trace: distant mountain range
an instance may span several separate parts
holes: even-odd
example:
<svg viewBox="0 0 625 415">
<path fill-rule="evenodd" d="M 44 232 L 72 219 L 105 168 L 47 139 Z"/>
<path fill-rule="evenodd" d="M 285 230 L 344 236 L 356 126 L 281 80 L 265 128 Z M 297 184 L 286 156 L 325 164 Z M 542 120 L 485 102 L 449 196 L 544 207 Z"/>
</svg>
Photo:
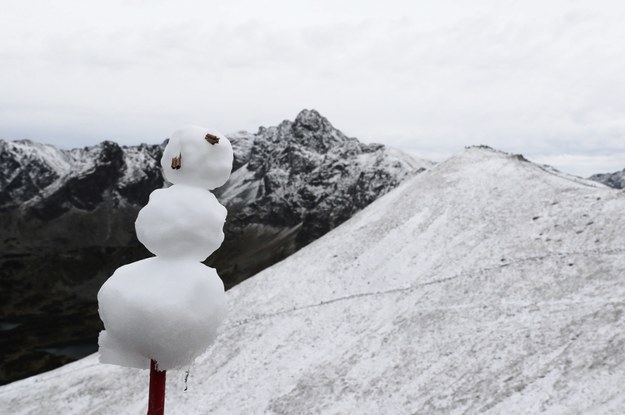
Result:
<svg viewBox="0 0 625 415">
<path fill-rule="evenodd" d="M 625 192 L 528 162 L 523 157 L 475 146 L 412 178 L 368 206 L 340 226 L 287 258 L 228 291 L 229 315 L 214 346 L 191 367 L 186 389 L 183 372 L 168 373 L 167 413 L 172 414 L 438 414 L 622 414 L 625 403 L 625 271 Z M 94 354 L 62 368 L 0 388 L 0 413 L 22 414 L 39 413 L 43 404 L 48 412 L 70 414 L 99 413 L 142 413 L 146 406 L 148 372 L 100 364 Z"/>
<path fill-rule="evenodd" d="M 0 329 L 2 333 L 0 341 L 0 382 L 6 382 L 66 363 L 93 350 L 100 325 L 95 296 L 101 284 L 121 265 L 151 255 L 136 241 L 134 223 L 138 210 L 146 203 L 152 190 L 166 186 L 158 164 L 165 145 L 120 146 L 110 140 L 88 148 L 66 150 L 25 140 L 0 141 Z M 304 110 L 292 121 L 285 121 L 274 127 L 262 127 L 255 133 L 241 132 L 229 135 L 235 154 L 233 173 L 229 182 L 214 192 L 229 212 L 225 228 L 226 240 L 220 249 L 207 261 L 217 269 L 228 288 L 291 254 L 345 221 L 358 211 L 405 180 L 432 167 L 433 163 L 417 159 L 379 144 L 365 144 L 344 135 L 315 110 Z"/>
</svg>

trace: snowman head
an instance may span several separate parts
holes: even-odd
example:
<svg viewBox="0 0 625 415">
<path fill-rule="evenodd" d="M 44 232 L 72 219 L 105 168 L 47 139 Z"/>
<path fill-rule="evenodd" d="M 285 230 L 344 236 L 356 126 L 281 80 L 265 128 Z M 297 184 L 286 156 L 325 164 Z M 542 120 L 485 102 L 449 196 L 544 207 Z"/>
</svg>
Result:
<svg viewBox="0 0 625 415">
<path fill-rule="evenodd" d="M 223 185 L 227 180 L 232 169 L 233 153 L 231 145 L 226 137 L 214 130 L 196 126 L 186 126 L 174 132 L 165 149 L 161 160 L 161 164 L 166 179 L 173 184 L 182 184 L 209 189 L 213 189 Z"/>
</svg>

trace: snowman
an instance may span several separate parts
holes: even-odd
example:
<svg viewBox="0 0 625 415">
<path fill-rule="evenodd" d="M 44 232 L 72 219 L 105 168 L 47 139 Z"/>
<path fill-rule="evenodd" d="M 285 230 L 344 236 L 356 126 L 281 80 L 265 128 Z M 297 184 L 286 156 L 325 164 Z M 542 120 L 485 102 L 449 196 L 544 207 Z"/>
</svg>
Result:
<svg viewBox="0 0 625 415">
<path fill-rule="evenodd" d="M 214 342 L 218 326 L 224 318 L 226 306 L 223 283 L 213 268 L 201 264 L 224 240 L 223 228 L 227 212 L 210 191 L 226 182 L 231 172 L 233 157 L 231 145 L 224 136 L 215 131 L 195 126 L 189 126 L 174 132 L 164 152 L 161 162 L 165 178 L 172 183 L 171 187 L 153 191 L 146 206 L 139 212 L 135 225 L 138 240 L 156 256 L 119 267 L 103 285 L 98 293 L 99 313 L 105 328 L 99 335 L 100 362 L 145 369 L 150 367 L 150 362 L 155 361 L 159 370 L 187 367 Z"/>
</svg>

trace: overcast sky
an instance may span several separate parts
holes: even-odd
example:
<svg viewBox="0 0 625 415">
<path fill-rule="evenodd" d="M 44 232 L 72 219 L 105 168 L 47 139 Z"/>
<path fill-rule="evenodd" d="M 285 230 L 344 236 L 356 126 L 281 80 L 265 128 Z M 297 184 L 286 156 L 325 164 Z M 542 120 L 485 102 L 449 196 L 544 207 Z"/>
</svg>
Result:
<svg viewBox="0 0 625 415">
<path fill-rule="evenodd" d="M 226 133 L 244 129 L 255 132 L 260 125 L 269 126 L 293 118 L 303 108 L 316 108 L 339 129 L 366 142 L 381 142 L 437 162 L 462 150 L 465 145 L 486 144 L 580 175 L 625 169 L 625 1 L 590 0 L 533 0 L 291 1 L 200 1 L 112 0 L 97 2 L 61 0 L 3 0 L 0 18 L 0 139 L 26 138 L 67 147 L 90 145 L 108 139 L 125 144 L 159 143 L 175 129 L 188 123 L 209 126 Z"/>
</svg>

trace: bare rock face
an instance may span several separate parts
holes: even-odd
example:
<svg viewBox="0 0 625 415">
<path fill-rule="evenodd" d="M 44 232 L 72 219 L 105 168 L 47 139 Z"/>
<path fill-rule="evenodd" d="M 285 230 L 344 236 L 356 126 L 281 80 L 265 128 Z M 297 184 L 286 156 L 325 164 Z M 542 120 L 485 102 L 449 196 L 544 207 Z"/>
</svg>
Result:
<svg viewBox="0 0 625 415">
<path fill-rule="evenodd" d="M 159 166 L 164 145 L 121 146 L 109 141 L 90 147 L 67 150 L 25 140 L 0 141 L 0 314 L 6 327 L 15 327 L 0 336 L 0 383 L 55 367 L 68 361 L 67 355 L 54 355 L 40 350 L 65 350 L 77 344 L 95 345 L 81 349 L 83 355 L 95 349 L 97 334 L 101 329 L 94 297 L 102 283 L 120 265 L 150 256 L 134 236 L 134 221 L 152 190 L 166 186 Z M 224 231 L 227 240 L 209 259 L 207 264 L 216 267 L 226 286 L 230 287 L 282 259 L 335 227 L 407 178 L 431 166 L 430 162 L 415 159 L 379 144 L 364 144 L 341 133 L 315 110 L 304 110 L 292 121 L 285 121 L 274 127 L 261 127 L 255 134 L 243 131 L 228 135 L 234 151 L 233 171 L 230 181 L 214 191 L 220 202 L 229 209 Z M 27 338 L 25 350 L 16 348 L 16 338 Z"/>
</svg>

